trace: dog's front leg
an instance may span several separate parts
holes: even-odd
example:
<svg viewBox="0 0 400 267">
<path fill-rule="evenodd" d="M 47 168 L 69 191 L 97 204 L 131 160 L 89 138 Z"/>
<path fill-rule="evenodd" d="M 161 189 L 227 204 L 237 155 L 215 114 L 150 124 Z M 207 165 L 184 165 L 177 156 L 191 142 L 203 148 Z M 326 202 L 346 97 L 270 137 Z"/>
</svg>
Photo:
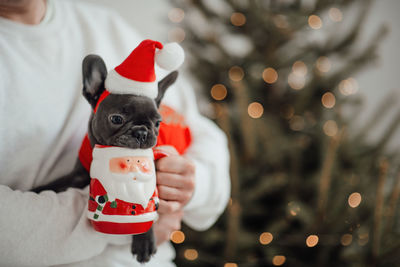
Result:
<svg viewBox="0 0 400 267">
<path fill-rule="evenodd" d="M 152 255 L 156 254 L 156 243 L 154 233 L 152 227 L 150 230 L 145 233 L 136 235 L 133 235 L 131 249 L 133 255 L 137 255 L 137 261 L 141 263 L 145 263 L 149 261 Z"/>
</svg>

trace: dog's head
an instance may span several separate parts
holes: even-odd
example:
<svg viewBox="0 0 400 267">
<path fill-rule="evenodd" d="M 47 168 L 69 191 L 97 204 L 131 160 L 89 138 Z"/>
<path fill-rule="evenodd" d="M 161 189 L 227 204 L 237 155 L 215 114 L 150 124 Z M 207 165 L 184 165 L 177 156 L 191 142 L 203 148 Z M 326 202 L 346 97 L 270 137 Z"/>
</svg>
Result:
<svg viewBox="0 0 400 267">
<path fill-rule="evenodd" d="M 157 110 L 166 91 L 176 80 L 178 75 L 177 71 L 172 72 L 158 83 L 158 94 L 156 98 L 152 99 L 146 96 L 142 96 L 126 94 L 109 94 L 98 106 L 97 104 L 101 95 L 105 90 L 104 84 L 107 74 L 106 66 L 102 58 L 96 55 L 90 55 L 84 58 L 82 69 L 83 71 L 83 94 L 91 106 L 94 111 L 97 105 L 96 112 L 93 112 L 89 122 L 88 133 L 92 145 L 97 144 L 103 145 L 145 149 L 153 147 L 156 143 L 161 120 L 161 116 Z"/>
</svg>

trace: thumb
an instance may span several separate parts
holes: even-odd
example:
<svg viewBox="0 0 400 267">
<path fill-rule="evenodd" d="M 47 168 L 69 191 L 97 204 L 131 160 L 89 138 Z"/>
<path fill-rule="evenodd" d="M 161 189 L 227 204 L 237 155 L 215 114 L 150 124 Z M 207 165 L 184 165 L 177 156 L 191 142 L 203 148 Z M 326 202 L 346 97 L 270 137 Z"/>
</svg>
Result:
<svg viewBox="0 0 400 267">
<path fill-rule="evenodd" d="M 159 150 L 158 151 L 166 153 L 169 156 L 175 155 L 179 155 L 179 153 L 177 151 L 174 146 L 166 145 L 162 145 L 164 146 L 158 146 L 154 148 L 155 151 Z"/>
</svg>

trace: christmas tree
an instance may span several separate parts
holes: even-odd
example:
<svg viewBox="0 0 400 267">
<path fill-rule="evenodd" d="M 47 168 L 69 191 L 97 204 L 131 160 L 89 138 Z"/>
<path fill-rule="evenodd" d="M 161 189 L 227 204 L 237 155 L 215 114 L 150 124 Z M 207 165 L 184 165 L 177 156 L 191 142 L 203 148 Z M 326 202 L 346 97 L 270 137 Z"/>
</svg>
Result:
<svg viewBox="0 0 400 267">
<path fill-rule="evenodd" d="M 375 125 L 396 103 L 389 98 L 363 128 L 353 126 L 363 108 L 359 95 L 357 81 L 351 76 L 376 60 L 376 50 L 386 31 L 385 27 L 380 28 L 369 42 L 359 45 L 361 31 L 372 1 L 350 0 L 268 0 L 173 0 L 174 9 L 169 12 L 169 19 L 178 25 L 170 33 L 170 39 L 178 41 L 191 53 L 188 58 L 189 70 L 208 99 L 213 112 L 207 114 L 227 133 L 231 154 L 231 177 L 232 187 L 231 200 L 226 211 L 213 228 L 201 233 L 185 228 L 172 234 L 171 238 L 177 250 L 177 266 L 400 266 L 400 214 L 397 204 L 400 192 L 400 155 L 387 149 L 387 144 L 400 122 L 400 113 L 378 141 L 366 141 L 368 133 Z M 345 14 L 352 14 L 353 20 L 343 23 Z"/>
</svg>

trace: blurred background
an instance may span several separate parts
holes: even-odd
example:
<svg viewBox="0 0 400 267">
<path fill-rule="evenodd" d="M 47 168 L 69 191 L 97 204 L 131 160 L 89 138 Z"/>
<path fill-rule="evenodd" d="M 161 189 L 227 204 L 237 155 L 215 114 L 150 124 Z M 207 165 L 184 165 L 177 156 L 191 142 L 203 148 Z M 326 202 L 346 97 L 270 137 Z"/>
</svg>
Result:
<svg viewBox="0 0 400 267">
<path fill-rule="evenodd" d="M 185 227 L 173 233 L 171 239 L 177 250 L 177 266 L 400 266 L 400 215 L 398 204 L 400 189 L 400 134 L 398 130 L 400 115 L 398 82 L 400 55 L 398 49 L 400 41 L 399 19 L 400 1 L 334 0 L 146 0 L 95 0 L 115 9 L 146 38 L 180 42 L 188 55 L 185 65 L 187 74 L 195 88 L 200 100 L 201 111 L 219 125 L 229 138 L 231 157 L 232 196 L 226 211 L 213 228 L 201 234 Z"/>
</svg>

